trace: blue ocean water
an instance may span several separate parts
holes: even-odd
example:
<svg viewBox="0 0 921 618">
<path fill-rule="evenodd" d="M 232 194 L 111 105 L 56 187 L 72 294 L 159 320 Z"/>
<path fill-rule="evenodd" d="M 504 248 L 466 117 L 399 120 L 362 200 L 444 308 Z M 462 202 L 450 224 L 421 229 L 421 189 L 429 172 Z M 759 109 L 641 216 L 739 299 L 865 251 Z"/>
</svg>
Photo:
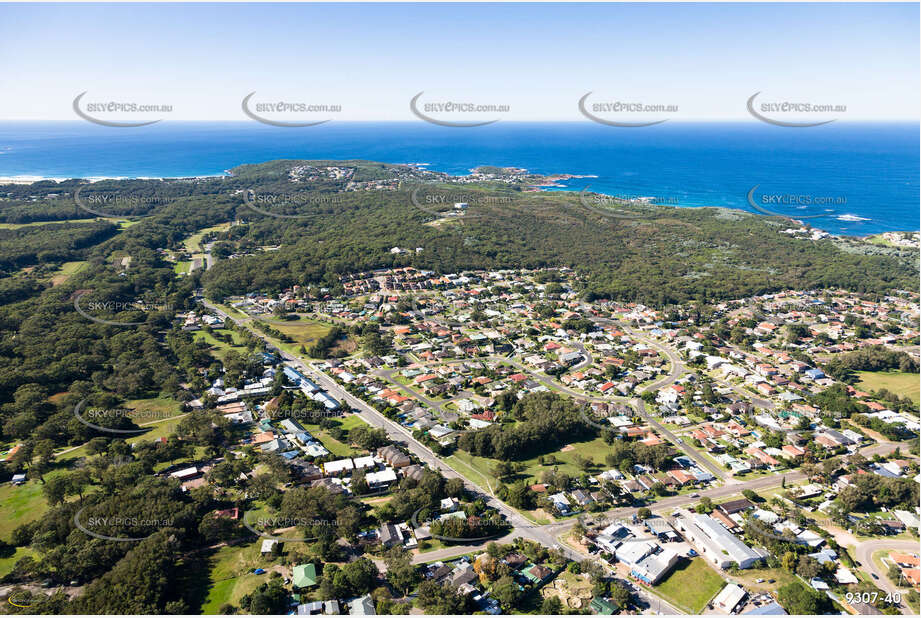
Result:
<svg viewBox="0 0 921 618">
<path fill-rule="evenodd" d="M 754 121 L 734 123 L 670 123 L 644 128 L 614 128 L 589 123 L 501 123 L 477 128 L 450 128 L 418 123 L 333 123 L 307 128 L 279 128 L 250 123 L 163 123 L 139 128 L 110 128 L 80 122 L 0 123 L 0 177 L 35 176 L 58 178 L 81 177 L 173 177 L 215 175 L 237 165 L 283 158 L 322 159 L 365 159 L 396 163 L 426 163 L 430 169 L 462 174 L 479 165 L 516 166 L 544 174 L 567 173 L 594 177 L 560 182 L 568 189 L 581 190 L 590 183 L 591 191 L 624 197 L 655 197 L 661 203 L 680 206 L 724 206 L 756 212 L 749 202 L 749 192 L 757 186 L 753 199 L 767 211 L 809 218 L 809 224 L 835 234 L 866 235 L 885 231 L 919 230 L 919 124 L 835 124 L 801 129 L 779 128 Z"/>
</svg>

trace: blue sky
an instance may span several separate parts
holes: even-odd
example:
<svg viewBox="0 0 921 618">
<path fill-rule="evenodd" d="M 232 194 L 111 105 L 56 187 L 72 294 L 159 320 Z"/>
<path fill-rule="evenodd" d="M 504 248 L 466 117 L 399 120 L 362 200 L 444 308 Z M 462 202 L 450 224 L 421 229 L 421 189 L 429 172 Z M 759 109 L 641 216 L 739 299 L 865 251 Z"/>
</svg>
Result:
<svg viewBox="0 0 921 618">
<path fill-rule="evenodd" d="M 244 120 L 240 99 L 254 90 L 265 99 L 341 104 L 341 120 L 413 120 L 408 100 L 420 91 L 447 99 L 510 105 L 509 120 L 580 120 L 577 99 L 590 90 L 602 99 L 678 105 L 681 120 L 746 119 L 745 100 L 758 90 L 773 98 L 847 105 L 848 119 L 917 119 L 919 104 L 919 8 L 917 4 L 565 4 L 392 4 L 0 5 L 0 119 L 75 119 L 71 104 L 76 95 L 172 105 L 172 120 Z"/>
</svg>

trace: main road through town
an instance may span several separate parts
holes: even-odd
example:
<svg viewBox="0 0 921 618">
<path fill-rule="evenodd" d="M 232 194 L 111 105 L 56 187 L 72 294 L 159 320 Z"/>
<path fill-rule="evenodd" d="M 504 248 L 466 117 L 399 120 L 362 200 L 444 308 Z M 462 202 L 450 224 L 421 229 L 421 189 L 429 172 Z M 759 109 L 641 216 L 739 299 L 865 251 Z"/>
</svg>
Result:
<svg viewBox="0 0 921 618">
<path fill-rule="evenodd" d="M 499 540 L 509 541 L 515 536 L 520 536 L 561 552 L 570 560 L 581 561 L 590 558 L 588 554 L 560 541 L 561 536 L 568 533 L 575 524 L 575 520 L 540 525 L 534 524 L 494 495 L 491 487 L 485 489 L 433 453 L 429 448 L 414 438 L 408 429 L 389 419 L 365 402 L 349 393 L 326 374 L 287 352 L 279 350 L 285 361 L 308 375 L 333 397 L 349 406 L 369 425 L 384 429 L 390 438 L 401 443 L 420 460 L 450 478 L 460 478 L 470 491 L 483 497 L 488 505 L 504 515 L 515 531 Z M 746 489 L 766 489 L 803 479 L 804 475 L 798 470 L 731 484 L 726 484 L 699 492 L 699 498 L 688 495 L 673 496 L 656 501 L 651 507 L 654 511 L 669 511 L 695 503 L 704 495 L 712 499 L 736 495 Z M 414 562 L 427 562 L 463 554 L 485 546 L 484 542 L 479 544 L 462 545 L 417 555 Z M 656 607 L 661 614 L 681 614 L 682 612 L 645 588 L 635 587 L 633 591 L 645 600 L 649 607 Z M 211 311 L 244 327 L 273 347 L 277 347 L 262 333 L 246 324 L 253 318 L 236 318 L 206 300 L 202 303 Z M 677 356 L 666 347 L 656 346 L 666 352 L 672 365 L 670 374 L 658 382 L 659 386 L 672 382 L 684 372 L 683 365 Z M 628 516 L 635 512 L 635 508 L 624 507 L 593 515 L 597 519 L 612 520 Z M 866 455 L 891 452 L 901 444 L 889 443 L 872 446 L 861 451 Z M 676 438 L 653 421 L 659 430 L 675 443 Z M 690 455 L 696 451 L 689 448 L 680 448 Z M 652 421 L 642 408 L 639 412 L 648 420 Z M 574 396 L 584 399 L 580 394 L 564 389 Z M 861 560 L 865 565 L 872 564 L 872 560 Z M 561 385 L 554 383 L 553 387 L 559 389 Z M 685 447 L 680 441 L 675 445 Z"/>
</svg>

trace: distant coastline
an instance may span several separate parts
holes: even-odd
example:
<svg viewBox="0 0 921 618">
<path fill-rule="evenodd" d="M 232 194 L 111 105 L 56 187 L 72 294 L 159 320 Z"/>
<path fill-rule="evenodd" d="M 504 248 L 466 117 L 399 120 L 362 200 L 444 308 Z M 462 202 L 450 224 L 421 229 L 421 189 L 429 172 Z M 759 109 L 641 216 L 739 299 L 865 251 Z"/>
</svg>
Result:
<svg viewBox="0 0 921 618">
<path fill-rule="evenodd" d="M 85 123 L 0 123 L 0 183 L 77 178 L 96 179 L 218 177 L 236 165 L 282 159 L 329 160 L 363 159 L 386 162 L 424 162 L 425 169 L 463 176 L 476 166 L 525 168 L 548 179 L 533 190 L 587 191 L 608 196 L 654 196 L 678 207 L 723 207 L 754 213 L 745 196 L 757 184 L 764 193 L 803 193 L 846 197 L 846 203 L 835 206 L 833 216 L 803 220 L 832 234 L 863 237 L 921 225 L 919 214 L 919 144 L 917 124 L 835 124 L 794 133 L 759 123 L 670 123 L 646 129 L 617 130 L 592 123 L 510 123 L 472 129 L 442 128 L 423 123 L 344 123 L 292 130 L 249 123 L 180 123 L 130 129 L 103 128 Z M 805 216 L 817 212 L 776 207 L 767 210 Z"/>
<path fill-rule="evenodd" d="M 24 176 L 0 177 L 0 185 L 7 184 L 27 185 L 47 181 L 58 183 L 76 179 L 94 182 L 109 180 L 182 180 L 227 177 L 232 175 L 229 169 L 220 174 L 198 175 L 191 176 L 185 175 L 165 177 L 145 176 L 114 176 L 68 177 Z M 541 175 L 544 179 L 529 185 L 536 191 L 559 191 L 576 192 L 574 189 L 558 183 L 562 180 L 567 181 L 577 179 L 594 179 L 596 175 L 582 174 L 556 173 L 556 174 Z M 876 238 L 892 243 L 886 236 L 894 234 L 921 234 L 921 228 L 914 230 L 903 229 L 863 234 L 850 234 L 827 232 L 833 236 L 849 236 L 865 240 Z M 654 196 L 632 198 L 636 201 L 664 207 L 685 208 L 728 208 L 752 214 L 758 214 L 742 208 L 713 205 L 657 204 Z M 855 215 L 843 214 L 834 218 L 840 221 L 868 221 L 869 219 Z M 424 163 L 397 163 L 396 165 L 406 165 L 424 168 L 430 164 Z M 596 192 L 600 195 L 615 198 L 622 197 L 618 195 Z M 476 172 L 488 166 L 476 166 L 468 171 Z M 791 222 L 804 226 L 803 222 L 791 217 Z M 819 225 L 809 224 L 811 228 L 826 231 Z M 909 245 L 890 244 L 894 246 L 909 247 Z M 514 168 L 524 172 L 529 171 L 524 168 Z"/>
</svg>

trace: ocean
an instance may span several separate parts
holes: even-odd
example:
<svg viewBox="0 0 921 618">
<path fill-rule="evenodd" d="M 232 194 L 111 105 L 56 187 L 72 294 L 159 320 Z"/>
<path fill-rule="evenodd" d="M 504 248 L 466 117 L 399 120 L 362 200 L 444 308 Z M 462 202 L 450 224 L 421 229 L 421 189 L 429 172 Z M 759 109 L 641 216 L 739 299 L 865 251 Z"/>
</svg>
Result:
<svg viewBox="0 0 921 618">
<path fill-rule="evenodd" d="M 833 124 L 807 128 L 782 128 L 753 121 L 733 123 L 669 123 L 645 128 L 618 128 L 586 123 L 503 123 L 471 128 L 442 127 L 420 123 L 333 123 L 306 128 L 280 128 L 251 123 L 166 123 L 134 128 L 110 128 L 79 122 L 0 122 L 0 177 L 86 178 L 105 177 L 180 177 L 218 175 L 237 165 L 279 159 L 363 159 L 394 163 L 426 164 L 426 168 L 460 175 L 479 165 L 522 167 L 540 174 L 576 174 L 584 177 L 565 180 L 549 190 L 583 190 L 683 207 L 718 206 L 801 217 L 811 225 L 834 234 L 862 236 L 884 232 L 919 230 L 919 124 Z"/>
</svg>

